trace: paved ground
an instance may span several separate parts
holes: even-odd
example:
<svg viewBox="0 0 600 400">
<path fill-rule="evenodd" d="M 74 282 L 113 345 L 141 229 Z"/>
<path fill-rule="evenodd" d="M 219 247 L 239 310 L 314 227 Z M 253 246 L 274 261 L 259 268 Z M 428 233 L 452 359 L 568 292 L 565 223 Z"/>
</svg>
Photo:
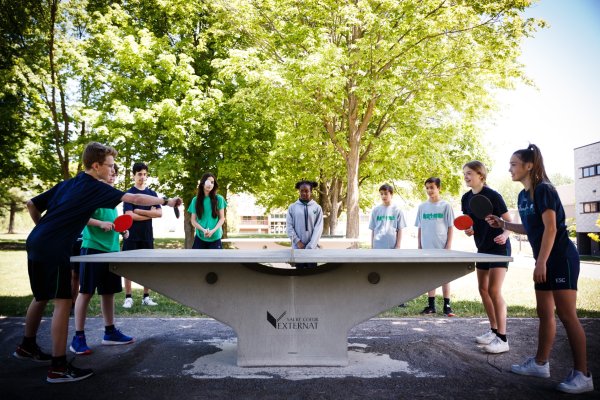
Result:
<svg viewBox="0 0 600 400">
<path fill-rule="evenodd" d="M 90 318 L 87 325 L 88 343 L 94 350 L 93 355 L 76 357 L 75 365 L 94 368 L 96 374 L 87 380 L 70 384 L 53 385 L 45 383 L 45 367 L 10 357 L 22 334 L 23 318 L 5 318 L 0 321 L 0 391 L 3 399 L 129 399 L 332 399 L 525 399 L 600 399 L 600 319 L 581 320 L 587 333 L 590 370 L 596 374 L 594 392 L 577 396 L 561 394 L 553 389 L 571 369 L 571 357 L 564 330 L 560 324 L 551 361 L 552 378 L 546 379 L 517 376 L 509 372 L 510 365 L 533 353 L 536 345 L 537 319 L 509 319 L 509 332 L 511 351 L 501 355 L 485 355 L 472 339 L 487 329 L 486 321 L 481 319 L 439 318 L 373 319 L 359 325 L 349 332 L 349 366 L 332 368 L 297 367 L 289 368 L 240 368 L 235 365 L 235 334 L 229 327 L 211 319 L 193 319 L 119 318 L 118 325 L 124 332 L 138 337 L 135 344 L 124 346 L 101 346 L 102 319 Z M 38 341 L 44 348 L 49 349 L 49 319 L 43 322 Z"/>
</svg>

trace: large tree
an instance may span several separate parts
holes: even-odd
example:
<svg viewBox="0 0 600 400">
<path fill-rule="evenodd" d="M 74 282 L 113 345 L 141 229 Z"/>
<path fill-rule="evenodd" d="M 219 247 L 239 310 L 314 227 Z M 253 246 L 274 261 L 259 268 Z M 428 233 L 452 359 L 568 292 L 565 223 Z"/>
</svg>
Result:
<svg viewBox="0 0 600 400">
<path fill-rule="evenodd" d="M 535 21 L 522 19 L 521 13 L 531 2 L 524 0 L 479 1 L 419 0 L 396 1 L 376 0 L 305 0 L 233 0 L 222 4 L 235 20 L 239 35 L 245 38 L 244 47 L 233 49 L 223 64 L 225 69 L 245 76 L 258 77 L 271 88 L 281 108 L 300 118 L 306 112 L 319 118 L 319 136 L 331 143 L 344 162 L 345 170 L 347 222 L 346 233 L 349 238 L 358 236 L 360 174 L 381 176 L 378 172 L 392 171 L 396 178 L 420 181 L 431 173 L 444 174 L 445 182 L 458 188 L 460 165 L 469 158 L 485 154 L 479 148 L 476 123 L 491 107 L 490 91 L 498 87 L 510 87 L 522 74 L 517 58 L 521 40 L 535 29 Z M 297 140 L 296 132 L 288 132 L 290 140 Z"/>
</svg>

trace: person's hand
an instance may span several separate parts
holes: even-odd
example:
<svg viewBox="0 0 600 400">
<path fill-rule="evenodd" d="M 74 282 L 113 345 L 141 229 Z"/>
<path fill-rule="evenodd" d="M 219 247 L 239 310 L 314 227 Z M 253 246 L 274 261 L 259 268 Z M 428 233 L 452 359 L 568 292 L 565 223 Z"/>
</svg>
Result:
<svg viewBox="0 0 600 400">
<path fill-rule="evenodd" d="M 173 197 L 175 198 L 169 198 L 167 201 L 167 205 L 171 207 L 179 207 L 182 203 L 182 199 L 178 197 Z"/>
<path fill-rule="evenodd" d="M 464 229 L 465 234 L 470 237 L 474 235 L 474 231 L 473 228 L 469 228 L 465 230 Z"/>
<path fill-rule="evenodd" d="M 297 243 L 297 247 L 300 249 L 304 249 L 306 247 L 304 243 L 300 241 Z"/>
<path fill-rule="evenodd" d="M 496 228 L 500 228 L 504 229 L 504 222 L 500 217 L 493 215 L 488 215 L 485 219 L 485 220 L 491 227 Z"/>
<path fill-rule="evenodd" d="M 124 239 L 128 239 L 129 235 L 129 230 L 126 230 L 121 233 Z"/>
<path fill-rule="evenodd" d="M 541 261 L 537 260 L 535 266 L 535 268 L 533 274 L 533 279 L 535 283 L 545 283 L 546 281 L 546 263 Z"/>
<path fill-rule="evenodd" d="M 508 237 L 508 236 L 503 233 L 494 238 L 494 242 L 497 244 L 503 245 L 505 244 Z"/>
<path fill-rule="evenodd" d="M 110 231 L 114 229 L 114 225 L 112 222 L 104 221 L 102 222 L 101 222 L 99 227 L 104 231 L 106 232 Z"/>
<path fill-rule="evenodd" d="M 213 235 L 214 231 L 215 230 L 209 230 L 207 229 L 204 234 L 204 235 L 206 238 L 210 238 Z"/>
</svg>

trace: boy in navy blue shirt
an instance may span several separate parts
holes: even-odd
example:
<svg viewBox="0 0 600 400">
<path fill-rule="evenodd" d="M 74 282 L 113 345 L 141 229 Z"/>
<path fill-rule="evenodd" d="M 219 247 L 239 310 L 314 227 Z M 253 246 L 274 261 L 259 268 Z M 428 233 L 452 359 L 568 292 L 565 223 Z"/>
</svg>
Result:
<svg viewBox="0 0 600 400">
<path fill-rule="evenodd" d="M 145 205 L 161 205 L 178 206 L 182 201 L 178 198 L 165 200 L 150 196 L 127 194 L 100 181 L 108 180 L 114 169 L 114 158 L 117 154 L 116 149 L 92 141 L 85 147 L 82 159 L 86 171 L 73 178 L 59 183 L 49 190 L 28 201 L 27 207 L 31 217 L 36 225 L 28 237 L 26 242 L 29 278 L 34 298 L 27 311 L 24 336 L 23 340 L 14 353 L 14 357 L 47 363 L 52 362 L 47 374 L 47 382 L 54 383 L 79 381 L 92 375 L 93 371 L 89 369 L 80 369 L 67 362 L 66 355 L 69 315 L 72 303 L 70 258 L 72 245 L 86 225 L 94 211 L 99 208 L 114 208 L 122 201 Z M 52 348 L 52 356 L 44 353 L 36 343 L 36 336 L 45 307 L 49 300 L 54 300 L 54 309 L 51 328 Z"/>
</svg>

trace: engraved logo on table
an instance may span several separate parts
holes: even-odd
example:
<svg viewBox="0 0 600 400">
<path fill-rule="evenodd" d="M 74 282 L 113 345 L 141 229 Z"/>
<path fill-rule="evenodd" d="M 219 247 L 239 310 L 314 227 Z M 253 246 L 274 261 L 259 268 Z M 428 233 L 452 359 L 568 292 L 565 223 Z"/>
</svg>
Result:
<svg viewBox="0 0 600 400">
<path fill-rule="evenodd" d="M 318 322 L 319 322 L 317 317 L 297 316 L 288 316 L 286 311 L 277 316 L 272 315 L 268 310 L 267 313 L 267 320 L 275 329 L 282 330 L 318 330 Z"/>
</svg>

